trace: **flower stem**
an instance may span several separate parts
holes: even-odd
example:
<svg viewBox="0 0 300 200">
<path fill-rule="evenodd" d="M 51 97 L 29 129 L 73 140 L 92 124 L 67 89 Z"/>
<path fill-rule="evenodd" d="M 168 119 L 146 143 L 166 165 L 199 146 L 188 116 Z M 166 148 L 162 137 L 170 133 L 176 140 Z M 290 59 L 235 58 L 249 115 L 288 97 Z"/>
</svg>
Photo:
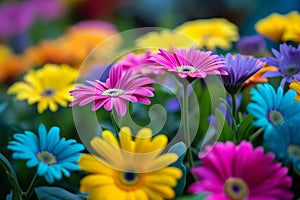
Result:
<svg viewBox="0 0 300 200">
<path fill-rule="evenodd" d="M 263 130 L 265 129 L 261 128 L 258 130 L 253 134 L 252 135 L 250 138 L 250 141 L 253 142 L 262 132 L 263 134 Z"/>
<path fill-rule="evenodd" d="M 33 177 L 31 182 L 30 185 L 29 185 L 27 190 L 25 194 L 25 198 L 26 200 L 30 200 L 34 190 L 35 185 L 37 181 L 38 177 L 37 173 L 35 173 L 34 177 Z"/>
<path fill-rule="evenodd" d="M 186 145 L 191 145 L 191 142 L 189 128 L 189 116 L 188 111 L 189 113 L 188 106 L 188 85 L 190 84 L 183 84 L 183 104 L 182 108 L 183 118 L 183 126 Z M 187 150 L 187 157 L 189 164 L 190 170 L 193 166 L 193 160 L 192 151 L 191 147 L 188 147 Z"/>
</svg>

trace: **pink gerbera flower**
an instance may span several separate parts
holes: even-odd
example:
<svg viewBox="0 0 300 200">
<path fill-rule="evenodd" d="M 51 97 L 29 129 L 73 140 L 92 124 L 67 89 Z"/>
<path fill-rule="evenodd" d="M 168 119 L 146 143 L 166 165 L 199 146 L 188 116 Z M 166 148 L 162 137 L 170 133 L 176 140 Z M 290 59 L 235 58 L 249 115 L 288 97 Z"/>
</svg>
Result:
<svg viewBox="0 0 300 200">
<path fill-rule="evenodd" d="M 191 193 L 211 193 L 211 195 L 205 199 L 208 200 L 281 200 L 289 200 L 293 198 L 293 194 L 287 189 L 292 185 L 292 180 L 287 174 L 288 168 L 282 167 L 280 162 L 274 162 L 274 154 L 269 153 L 265 155 L 262 147 L 254 148 L 250 142 L 243 141 L 240 145 L 235 146 L 232 142 L 223 143 L 219 142 L 213 147 L 211 146 L 207 146 L 206 153 L 200 153 L 198 157 L 202 158 L 203 166 L 193 168 L 192 172 L 199 178 L 199 182 L 194 183 L 187 189 Z"/>
<path fill-rule="evenodd" d="M 161 51 L 157 54 L 153 54 L 150 59 L 151 60 L 165 67 L 168 71 L 177 73 L 179 77 L 184 78 L 190 77 L 195 78 L 205 78 L 207 74 L 220 74 L 225 75 L 228 73 L 222 69 L 226 66 L 223 58 L 222 58 L 217 55 L 212 55 L 212 51 L 205 51 L 195 50 L 193 46 L 187 51 L 186 49 L 178 49 L 173 46 L 173 52 L 171 52 L 161 49 L 158 50 Z"/>
<path fill-rule="evenodd" d="M 150 104 L 150 100 L 146 97 L 154 97 L 153 90 L 155 89 L 147 85 L 155 82 L 154 80 L 147 77 L 143 77 L 139 75 L 133 75 L 132 70 L 128 70 L 124 71 L 122 65 L 115 65 L 110 69 L 109 77 L 106 82 L 102 82 L 98 80 L 94 81 L 86 81 L 93 86 L 78 86 L 73 90 L 70 91 L 71 96 L 75 97 L 75 100 L 69 105 L 72 106 L 79 104 L 81 106 L 85 105 L 93 101 L 92 110 L 95 111 L 99 109 L 102 105 L 106 111 L 111 111 L 114 106 L 114 108 L 119 116 L 124 116 L 127 110 L 126 105 L 126 101 L 135 102 L 139 102 L 146 105 Z"/>
</svg>

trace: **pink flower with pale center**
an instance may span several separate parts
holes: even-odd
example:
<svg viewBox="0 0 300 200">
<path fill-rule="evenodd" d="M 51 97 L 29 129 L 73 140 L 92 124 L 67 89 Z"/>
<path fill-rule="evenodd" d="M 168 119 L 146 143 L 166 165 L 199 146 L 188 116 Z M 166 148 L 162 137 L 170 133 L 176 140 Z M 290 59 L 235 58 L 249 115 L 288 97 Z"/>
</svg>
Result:
<svg viewBox="0 0 300 200">
<path fill-rule="evenodd" d="M 258 147 L 254 149 L 250 142 L 242 141 L 239 145 L 235 146 L 232 142 L 228 142 L 224 143 L 218 142 L 214 147 L 210 146 L 206 146 L 206 152 L 199 153 L 199 157 L 204 165 L 192 168 L 192 173 L 196 175 L 199 179 L 199 181 L 191 185 L 187 190 L 191 193 L 210 193 L 206 200 L 272 200 L 292 200 L 293 194 L 288 190 L 292 183 L 292 179 L 287 175 L 288 169 L 281 166 L 280 162 L 274 162 L 275 155 L 270 153 L 265 154 L 262 147 Z"/>
<path fill-rule="evenodd" d="M 177 73 L 179 77 L 184 78 L 190 77 L 195 78 L 205 78 L 207 74 L 216 74 L 227 75 L 227 72 L 223 68 L 225 67 L 225 63 L 223 58 L 216 55 L 212 55 L 212 51 L 205 51 L 195 50 L 193 46 L 187 51 L 186 49 L 178 49 L 173 46 L 173 52 L 167 51 L 163 49 L 159 49 L 160 52 L 151 56 L 150 60 L 151 60 L 161 65 L 166 69 L 171 72 Z"/>
<path fill-rule="evenodd" d="M 126 101 L 137 102 L 148 105 L 152 102 L 146 97 L 154 97 L 153 90 L 155 89 L 147 85 L 156 82 L 153 79 L 139 75 L 133 75 L 132 70 L 128 70 L 124 71 L 122 65 L 114 65 L 110 70 L 109 77 L 106 82 L 102 82 L 98 80 L 94 81 L 86 81 L 92 86 L 78 86 L 73 90 L 69 91 L 71 96 L 75 97 L 75 100 L 69 106 L 73 106 L 77 104 L 80 106 L 83 106 L 93 101 L 92 110 L 95 111 L 99 109 L 102 105 L 106 111 L 111 111 L 113 107 L 119 116 L 124 116 L 127 109 L 126 105 Z"/>
</svg>

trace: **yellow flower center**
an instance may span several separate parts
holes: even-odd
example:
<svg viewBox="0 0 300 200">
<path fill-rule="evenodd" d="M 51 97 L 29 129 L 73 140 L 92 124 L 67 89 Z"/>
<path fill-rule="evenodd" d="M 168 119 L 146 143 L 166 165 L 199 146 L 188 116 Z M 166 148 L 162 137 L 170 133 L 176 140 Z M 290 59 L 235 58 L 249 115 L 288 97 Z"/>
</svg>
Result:
<svg viewBox="0 0 300 200">
<path fill-rule="evenodd" d="M 184 73 L 193 73 L 197 71 L 197 69 L 191 66 L 179 66 L 175 69 L 179 72 Z"/>
<path fill-rule="evenodd" d="M 119 188 L 124 190 L 129 191 L 135 190 L 139 188 L 143 185 L 144 179 L 144 174 L 142 173 L 138 173 L 133 170 L 128 170 L 124 171 L 117 171 L 117 177 L 115 180 L 116 184 Z"/>
<path fill-rule="evenodd" d="M 268 120 L 274 125 L 282 125 L 284 123 L 284 119 L 282 115 L 279 111 L 275 110 L 270 110 L 268 113 Z"/>
<path fill-rule="evenodd" d="M 37 157 L 40 161 L 45 163 L 49 165 L 53 165 L 56 164 L 57 161 L 56 160 L 55 156 L 49 152 L 45 151 L 41 151 L 43 152 L 39 152 L 37 155 Z"/>
<path fill-rule="evenodd" d="M 300 147 L 296 145 L 289 145 L 287 150 L 290 156 L 290 157 L 300 159 Z"/>
<path fill-rule="evenodd" d="M 224 191 L 227 196 L 228 197 L 233 200 L 244 200 L 248 197 L 249 193 L 249 189 L 247 185 L 242 179 L 238 178 L 235 178 L 231 177 L 227 179 L 224 186 Z"/>
<path fill-rule="evenodd" d="M 46 89 L 42 92 L 42 96 L 49 97 L 53 96 L 54 92 L 55 93 L 53 89 Z"/>
<path fill-rule="evenodd" d="M 109 89 L 102 92 L 102 95 L 114 97 L 117 97 L 121 95 L 122 93 L 123 95 L 124 90 L 120 89 L 119 89 L 111 88 L 113 89 Z"/>
</svg>

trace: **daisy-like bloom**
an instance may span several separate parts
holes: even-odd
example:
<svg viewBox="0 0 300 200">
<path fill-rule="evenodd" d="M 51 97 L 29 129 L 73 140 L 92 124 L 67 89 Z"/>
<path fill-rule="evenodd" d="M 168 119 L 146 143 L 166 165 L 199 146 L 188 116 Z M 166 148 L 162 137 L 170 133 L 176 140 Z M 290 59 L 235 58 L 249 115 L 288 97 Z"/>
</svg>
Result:
<svg viewBox="0 0 300 200">
<path fill-rule="evenodd" d="M 293 41 L 297 43 L 300 43 L 300 15 L 297 11 L 293 11 L 288 15 L 289 17 L 289 23 L 288 21 L 287 26 L 285 31 L 282 37 L 282 40 L 285 41 Z"/>
<path fill-rule="evenodd" d="M 199 46 L 197 42 L 191 38 L 179 32 L 170 30 L 163 30 L 159 32 L 150 32 L 144 35 L 143 35 L 136 40 L 136 46 L 139 48 L 146 48 L 151 50 L 152 51 L 156 51 L 160 48 L 170 50 L 172 50 L 173 46 L 175 46 L 178 48 L 188 48 L 191 46 L 195 46 L 195 47 Z"/>
<path fill-rule="evenodd" d="M 300 114 L 299 116 L 300 108 L 300 102 L 294 102 L 296 95 L 296 91 L 292 90 L 287 91 L 283 96 L 283 90 L 280 86 L 276 93 L 273 87 L 269 84 L 265 83 L 266 84 L 258 84 L 256 89 L 252 88 L 250 91 L 251 97 L 251 101 L 247 107 L 247 111 L 257 119 L 253 122 L 253 126 L 260 127 L 264 128 L 265 132 L 269 132 L 275 127 L 273 126 L 282 125 L 286 122 L 291 122 L 295 121 L 300 120 Z"/>
<path fill-rule="evenodd" d="M 239 92 L 245 81 L 249 78 L 264 66 L 265 63 L 261 61 L 258 59 L 247 56 L 243 57 L 241 54 L 233 55 L 229 53 L 225 56 L 225 71 L 229 74 L 227 75 L 222 75 L 222 78 L 224 86 L 226 90 L 229 94 L 233 95 Z"/>
<path fill-rule="evenodd" d="M 88 200 L 99 199 L 112 199 L 125 200 L 130 199 L 153 200 L 174 199 L 175 195 L 173 188 L 177 185 L 177 181 L 182 175 L 181 169 L 173 167 L 168 167 L 178 159 L 177 154 L 169 153 L 161 154 L 167 144 L 167 137 L 162 134 L 152 138 L 152 133 L 151 129 L 145 128 L 139 130 L 133 141 L 131 131 L 127 126 L 120 129 L 120 143 L 110 131 L 103 131 L 101 137 L 96 137 L 91 140 L 91 145 L 95 151 L 99 156 L 88 154 L 84 155 L 80 158 L 79 165 L 83 171 L 93 173 L 80 180 L 80 192 L 90 192 L 87 198 Z"/>
<path fill-rule="evenodd" d="M 47 132 L 45 125 L 41 124 L 38 130 L 38 136 L 34 133 L 30 131 L 25 131 L 25 133 L 16 133 L 13 135 L 14 141 L 10 141 L 7 147 L 9 150 L 13 151 L 13 158 L 19 160 L 27 160 L 26 165 L 29 168 L 37 166 L 37 174 L 44 177 L 48 183 L 52 183 L 56 180 L 61 180 L 63 175 L 67 177 L 71 175 L 70 171 L 78 170 L 80 169 L 77 163 L 78 163 L 81 153 L 79 152 L 85 149 L 83 145 L 78 143 L 73 139 L 66 140 L 65 138 L 60 138 L 60 131 L 59 127 L 53 127 Z"/>
<path fill-rule="evenodd" d="M 200 46 L 205 48 L 209 50 L 214 50 L 218 47 L 222 49 L 227 50 L 232 47 L 232 42 L 239 40 L 239 35 L 237 26 L 227 20 L 223 18 L 213 18 L 211 19 L 203 19 L 199 20 L 189 21 L 177 27 L 175 30 L 186 35 L 196 41 Z"/>
<path fill-rule="evenodd" d="M 280 76 L 283 78 L 280 85 L 283 87 L 286 81 L 290 83 L 295 79 L 296 79 L 300 80 L 300 45 L 299 43 L 298 48 L 296 48 L 292 46 L 285 43 L 280 45 L 280 50 L 279 52 L 273 48 L 272 51 L 275 56 L 275 58 L 271 57 L 266 58 L 265 60 L 268 64 L 277 68 L 278 68 L 278 70 L 265 73 L 263 76 L 266 77 L 275 77 Z"/>
<path fill-rule="evenodd" d="M 192 168 L 192 173 L 199 177 L 199 181 L 191 185 L 187 190 L 191 193 L 210 193 L 206 200 L 247 200 L 279 200 L 283 199 L 290 200 L 293 198 L 293 194 L 289 190 L 289 188 L 292 184 L 292 179 L 287 175 L 288 169 L 284 167 L 282 167 L 280 162 L 274 162 L 274 154 L 269 153 L 265 153 L 262 147 L 253 148 L 252 144 L 250 142 L 242 141 L 239 145 L 235 146 L 231 141 L 224 143 L 218 142 L 213 146 L 208 146 L 205 148 L 206 152 L 200 152 L 199 157 L 204 165 Z"/>
<path fill-rule="evenodd" d="M 157 54 L 153 54 L 150 60 L 155 61 L 156 63 L 161 65 L 167 69 L 168 71 L 176 73 L 179 77 L 184 78 L 190 77 L 193 78 L 205 78 L 207 74 L 219 74 L 226 75 L 227 73 L 223 70 L 224 66 L 224 62 L 223 58 L 222 58 L 217 55 L 212 55 L 212 51 L 205 51 L 195 50 L 193 46 L 187 51 L 186 49 L 178 49 L 173 46 L 173 52 L 167 51 L 163 49 L 159 49 L 160 52 Z"/>
<path fill-rule="evenodd" d="M 246 54 L 250 55 L 259 56 L 266 50 L 266 43 L 264 39 L 261 35 L 250 35 L 252 36 L 247 36 L 243 37 L 238 41 L 236 45 L 238 49 L 242 54 Z"/>
<path fill-rule="evenodd" d="M 300 128 L 298 124 L 300 122 L 292 123 L 287 123 L 283 126 L 278 126 L 276 127 L 269 133 L 264 134 L 264 138 L 263 143 L 264 146 L 267 150 L 275 153 L 278 159 L 279 159 L 284 163 L 292 163 L 295 169 L 300 172 L 300 136 L 299 131 L 300 133 Z"/>
<path fill-rule="evenodd" d="M 147 85 L 155 82 L 156 81 L 147 77 L 143 77 L 139 75 L 133 75 L 131 70 L 123 70 L 123 65 L 114 65 L 110 70 L 109 77 L 106 82 L 102 82 L 98 80 L 94 81 L 86 81 L 93 86 L 78 86 L 73 90 L 69 93 L 76 99 L 69 105 L 72 106 L 79 104 L 79 106 L 83 106 L 93 101 L 92 110 L 95 111 L 99 109 L 102 105 L 106 111 L 111 111 L 113 107 L 119 116 L 124 116 L 127 109 L 126 105 L 126 101 L 137 102 L 148 105 L 152 102 L 146 97 L 154 97 L 153 90 L 155 89 Z"/>
<path fill-rule="evenodd" d="M 300 81 L 299 81 L 295 79 L 289 86 L 289 88 L 295 90 L 297 93 L 297 95 L 295 99 L 293 100 L 297 101 L 300 100 Z"/>
<path fill-rule="evenodd" d="M 16 94 L 16 100 L 27 100 L 28 104 L 32 104 L 37 103 L 37 108 L 39 113 L 43 113 L 48 108 L 53 112 L 57 111 L 58 105 L 66 107 L 73 98 L 69 95 L 69 91 L 74 88 L 73 84 L 78 74 L 76 70 L 67 65 L 60 65 L 46 64 L 44 67 L 37 70 L 32 70 L 27 73 L 24 78 L 24 82 L 17 82 L 10 86 L 8 90 L 8 94 Z"/>
</svg>

